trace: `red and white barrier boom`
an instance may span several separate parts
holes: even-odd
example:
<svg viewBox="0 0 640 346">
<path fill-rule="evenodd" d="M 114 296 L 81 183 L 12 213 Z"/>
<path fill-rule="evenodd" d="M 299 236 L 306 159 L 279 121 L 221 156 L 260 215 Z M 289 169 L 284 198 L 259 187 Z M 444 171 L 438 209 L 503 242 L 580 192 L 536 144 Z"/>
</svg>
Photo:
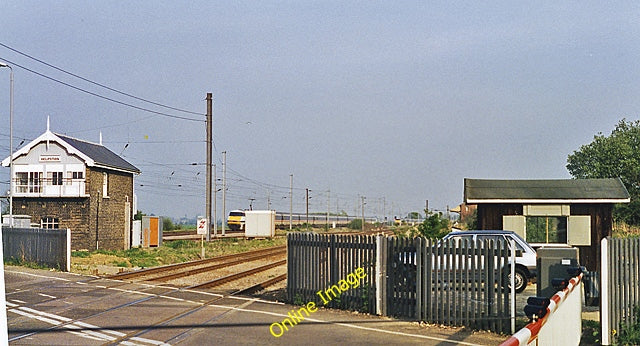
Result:
<svg viewBox="0 0 640 346">
<path fill-rule="evenodd" d="M 580 290 L 574 290 L 574 288 L 579 287 L 584 274 L 580 271 L 578 275 L 568 280 L 560 279 L 553 279 L 553 286 L 562 288 L 550 298 L 529 297 L 528 304 L 525 308 L 525 312 L 532 321 L 500 345 L 503 346 L 518 346 L 529 345 L 535 342 L 541 344 L 570 344 L 574 342 L 566 340 L 558 340 L 558 338 L 577 338 L 579 344 L 581 325 L 581 297 Z M 570 307 L 561 306 L 563 302 L 571 300 L 571 304 L 564 305 L 574 305 L 578 304 L 577 317 L 575 310 Z M 572 334 L 572 329 L 577 329 L 577 336 Z M 543 339 L 543 334 L 550 339 L 545 342 Z M 577 328 L 567 327 L 572 324 L 577 324 Z"/>
</svg>

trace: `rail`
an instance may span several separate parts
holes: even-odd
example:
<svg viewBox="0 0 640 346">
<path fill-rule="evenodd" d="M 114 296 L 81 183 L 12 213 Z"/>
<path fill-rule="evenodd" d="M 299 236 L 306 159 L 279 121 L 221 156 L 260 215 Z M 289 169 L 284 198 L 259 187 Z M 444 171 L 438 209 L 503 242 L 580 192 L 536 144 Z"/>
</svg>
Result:
<svg viewBox="0 0 640 346">
<path fill-rule="evenodd" d="M 227 282 L 237 280 L 259 272 L 264 271 L 279 266 L 286 265 L 287 259 L 272 263 L 259 267 L 258 267 L 245 271 L 216 279 L 188 287 L 189 289 L 202 288 L 209 288 L 221 285 Z"/>
<path fill-rule="evenodd" d="M 262 290 L 277 283 L 286 279 L 287 277 L 287 273 L 283 274 L 267 280 L 263 282 L 244 289 L 239 290 L 231 294 L 232 295 L 236 295 L 251 294 Z"/>
<path fill-rule="evenodd" d="M 274 256 L 286 254 L 286 250 L 278 250 L 240 258 L 229 262 L 225 262 L 207 266 L 169 274 L 163 275 L 159 277 L 155 277 L 148 280 L 150 281 L 167 281 L 187 276 L 195 275 L 206 272 L 239 264 L 258 260 Z"/>
</svg>

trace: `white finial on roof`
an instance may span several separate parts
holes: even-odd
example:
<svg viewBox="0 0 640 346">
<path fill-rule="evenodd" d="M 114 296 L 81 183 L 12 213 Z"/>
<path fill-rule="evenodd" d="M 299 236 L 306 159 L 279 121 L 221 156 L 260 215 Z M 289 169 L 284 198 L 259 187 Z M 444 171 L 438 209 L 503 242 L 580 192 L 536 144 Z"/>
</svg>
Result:
<svg viewBox="0 0 640 346">
<path fill-rule="evenodd" d="M 99 144 L 102 145 L 102 133 L 100 130 L 99 137 Z"/>
</svg>

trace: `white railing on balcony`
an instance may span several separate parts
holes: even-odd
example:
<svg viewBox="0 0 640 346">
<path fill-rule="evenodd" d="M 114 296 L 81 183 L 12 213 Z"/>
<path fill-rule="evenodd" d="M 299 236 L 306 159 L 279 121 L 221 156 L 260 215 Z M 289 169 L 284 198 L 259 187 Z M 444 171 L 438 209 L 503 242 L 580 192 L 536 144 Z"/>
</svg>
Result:
<svg viewBox="0 0 640 346">
<path fill-rule="evenodd" d="M 61 185 L 56 184 L 50 179 L 43 179 L 45 178 L 32 181 L 26 181 L 18 179 L 14 179 L 14 197 L 84 197 L 88 196 L 85 191 L 85 179 L 74 179 L 64 178 Z"/>
</svg>

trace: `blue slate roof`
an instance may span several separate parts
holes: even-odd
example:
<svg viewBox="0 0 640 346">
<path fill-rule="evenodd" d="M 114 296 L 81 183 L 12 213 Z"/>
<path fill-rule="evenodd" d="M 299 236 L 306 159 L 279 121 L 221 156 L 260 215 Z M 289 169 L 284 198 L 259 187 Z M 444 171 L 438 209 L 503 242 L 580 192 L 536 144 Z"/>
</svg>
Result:
<svg viewBox="0 0 640 346">
<path fill-rule="evenodd" d="M 118 170 L 122 170 L 134 173 L 140 173 L 140 170 L 125 160 L 121 157 L 105 147 L 105 146 L 84 141 L 58 134 L 56 136 L 92 159 L 98 165 Z"/>
</svg>

